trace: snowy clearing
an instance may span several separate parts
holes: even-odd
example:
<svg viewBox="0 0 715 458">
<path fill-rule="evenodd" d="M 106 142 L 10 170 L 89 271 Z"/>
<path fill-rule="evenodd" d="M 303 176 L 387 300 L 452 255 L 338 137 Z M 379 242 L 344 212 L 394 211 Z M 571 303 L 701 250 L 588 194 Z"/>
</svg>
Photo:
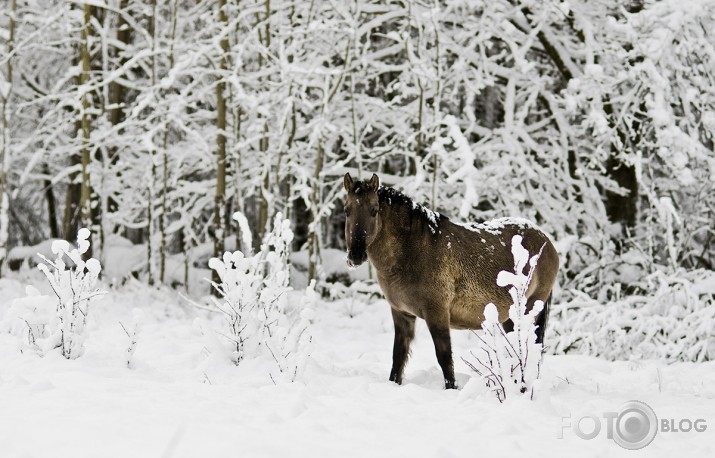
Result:
<svg viewBox="0 0 715 458">
<path fill-rule="evenodd" d="M 388 381 L 393 333 L 388 304 L 380 298 L 365 303 L 347 299 L 317 303 L 311 332 L 313 336 L 312 356 L 302 381 L 275 385 L 263 375 L 262 360 L 247 360 L 238 368 L 213 349 L 200 329 L 221 326 L 220 318 L 189 306 L 173 292 L 152 290 L 136 282 L 114 291 L 91 309 L 85 355 L 76 360 L 66 360 L 56 351 L 43 357 L 27 351 L 21 353 L 18 337 L 0 333 L 0 441 L 3 457 L 114 457 L 279 456 L 513 456 L 524 453 L 539 456 L 672 456 L 687 449 L 690 456 L 712 456 L 715 451 L 715 363 L 610 362 L 586 356 L 547 356 L 536 400 L 508 399 L 501 405 L 459 358 L 475 347 L 476 339 L 467 332 L 453 331 L 454 356 L 459 390 L 445 391 L 429 333 L 420 321 L 403 387 Z M 617 410 L 623 402 L 636 399 L 650 404 L 660 419 L 706 419 L 706 432 L 659 432 L 651 445 L 639 452 L 627 451 L 605 437 L 605 428 L 597 438 L 587 441 L 576 436 L 564 418 Z M 135 307 L 144 316 L 131 370 L 126 367 L 126 352 L 129 341 L 120 324 L 130 325 Z M 23 280 L 1 279 L 0 322 L 13 298 L 24 296 Z M 33 280 L 41 291 L 47 290 L 36 275 Z M 297 292 L 289 299 L 300 300 Z"/>
</svg>

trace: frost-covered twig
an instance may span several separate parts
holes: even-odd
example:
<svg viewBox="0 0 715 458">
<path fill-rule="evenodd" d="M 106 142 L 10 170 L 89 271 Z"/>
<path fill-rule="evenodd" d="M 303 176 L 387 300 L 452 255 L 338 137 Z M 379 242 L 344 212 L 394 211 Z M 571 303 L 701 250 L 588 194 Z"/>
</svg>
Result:
<svg viewBox="0 0 715 458">
<path fill-rule="evenodd" d="M 179 297 L 180 297 L 189 304 L 198 309 L 213 313 L 221 313 L 221 310 L 217 310 L 216 308 L 209 307 L 198 303 L 194 301 L 190 298 L 180 292 L 178 292 Z"/>
<path fill-rule="evenodd" d="M 130 332 L 122 322 L 118 322 L 129 339 L 129 341 L 126 352 L 126 364 L 128 368 L 133 368 L 133 360 L 138 341 L 138 336 L 141 330 L 142 314 L 139 309 L 134 309 L 133 312 L 132 327 Z"/>
</svg>

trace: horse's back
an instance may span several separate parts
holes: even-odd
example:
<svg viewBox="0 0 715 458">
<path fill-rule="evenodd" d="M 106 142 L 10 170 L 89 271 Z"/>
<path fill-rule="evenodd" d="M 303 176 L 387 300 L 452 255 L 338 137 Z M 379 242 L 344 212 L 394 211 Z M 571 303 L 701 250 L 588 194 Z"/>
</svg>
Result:
<svg viewBox="0 0 715 458">
<path fill-rule="evenodd" d="M 537 299 L 546 300 L 555 282 L 558 265 L 558 255 L 550 240 L 538 227 L 526 220 L 513 218 L 504 218 L 479 224 L 470 224 L 464 225 L 448 222 L 443 226 L 441 236 L 437 243 L 443 247 L 442 268 L 450 275 L 453 289 L 449 303 L 452 327 L 473 329 L 480 328 L 485 306 L 490 302 L 496 305 L 501 319 L 506 319 L 511 299 L 507 289 L 496 284 L 497 273 L 504 270 L 510 272 L 514 271 L 514 260 L 511 250 L 512 238 L 516 235 L 522 236 L 522 243 L 531 256 L 541 253 L 535 274 L 526 295 L 534 295 Z"/>
</svg>

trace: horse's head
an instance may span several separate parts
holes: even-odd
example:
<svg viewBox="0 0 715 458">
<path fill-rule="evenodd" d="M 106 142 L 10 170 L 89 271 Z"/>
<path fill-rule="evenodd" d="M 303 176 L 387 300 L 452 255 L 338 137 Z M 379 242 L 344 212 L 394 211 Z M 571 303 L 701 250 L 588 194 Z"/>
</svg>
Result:
<svg viewBox="0 0 715 458">
<path fill-rule="evenodd" d="M 345 234 L 348 252 L 347 257 L 349 266 L 358 266 L 367 260 L 367 248 L 371 245 L 380 229 L 381 225 L 379 213 L 379 202 L 378 198 L 379 178 L 375 173 L 369 182 L 354 181 L 348 172 L 344 177 L 344 186 L 347 192 L 347 196 L 344 209 L 346 217 Z"/>
</svg>

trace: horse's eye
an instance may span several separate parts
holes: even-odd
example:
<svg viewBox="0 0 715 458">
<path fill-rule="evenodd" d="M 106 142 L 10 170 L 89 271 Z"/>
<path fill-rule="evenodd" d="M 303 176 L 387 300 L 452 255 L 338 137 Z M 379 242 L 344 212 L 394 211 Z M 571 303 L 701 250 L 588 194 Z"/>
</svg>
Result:
<svg viewBox="0 0 715 458">
<path fill-rule="evenodd" d="M 371 215 L 372 217 L 376 217 L 378 213 L 378 209 L 377 208 L 373 208 L 371 211 Z"/>
<path fill-rule="evenodd" d="M 344 211 L 345 211 L 345 215 L 349 217 L 350 215 L 350 210 L 349 208 L 345 208 Z"/>
</svg>

